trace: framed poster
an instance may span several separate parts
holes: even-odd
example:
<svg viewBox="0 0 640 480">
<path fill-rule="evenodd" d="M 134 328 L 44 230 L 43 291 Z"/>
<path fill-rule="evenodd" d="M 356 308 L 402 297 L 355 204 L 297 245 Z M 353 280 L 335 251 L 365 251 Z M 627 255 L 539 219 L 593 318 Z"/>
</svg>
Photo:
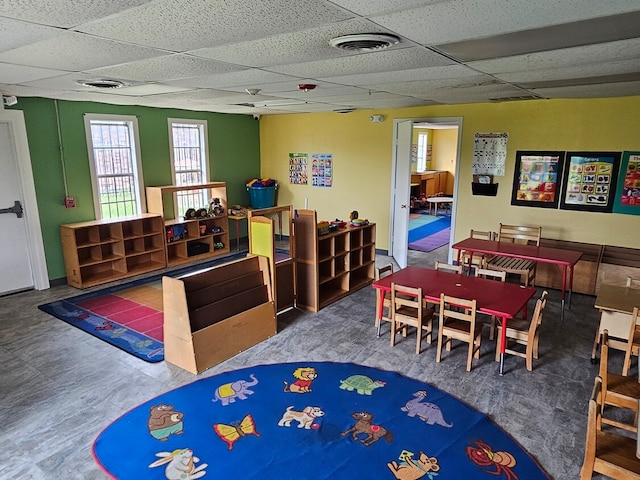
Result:
<svg viewBox="0 0 640 480">
<path fill-rule="evenodd" d="M 511 203 L 513 205 L 547 208 L 558 208 L 560 184 L 564 162 L 565 151 L 517 151 Z"/>
<path fill-rule="evenodd" d="M 560 208 L 567 210 L 578 210 L 611 213 L 615 195 L 617 179 L 621 156 L 621 152 L 566 152 L 563 187 Z"/>
<path fill-rule="evenodd" d="M 640 215 L 640 152 L 633 152 L 625 151 L 622 156 L 622 160 L 618 177 L 618 187 L 614 201 L 613 212 L 618 213 L 631 214 Z"/>
</svg>

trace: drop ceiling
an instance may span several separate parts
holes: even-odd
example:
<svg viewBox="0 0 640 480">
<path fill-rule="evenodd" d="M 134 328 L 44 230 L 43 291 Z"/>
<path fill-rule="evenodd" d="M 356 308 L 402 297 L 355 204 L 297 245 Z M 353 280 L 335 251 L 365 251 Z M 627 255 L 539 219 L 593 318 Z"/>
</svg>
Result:
<svg viewBox="0 0 640 480">
<path fill-rule="evenodd" d="M 640 0 L 332 0 L 24 0 L 0 2 L 0 92 L 7 96 L 47 98 L 245 114 L 270 114 L 392 108 L 426 105 L 470 103 L 547 98 L 585 98 L 640 95 Z M 363 53 L 332 48 L 328 43 L 333 37 L 365 33 L 393 34 L 401 41 L 386 49 Z M 98 89 L 80 84 L 103 79 L 121 81 L 121 88 Z M 299 84 L 318 85 L 313 91 L 298 89 Z M 253 96 L 246 89 L 259 91 Z"/>
</svg>

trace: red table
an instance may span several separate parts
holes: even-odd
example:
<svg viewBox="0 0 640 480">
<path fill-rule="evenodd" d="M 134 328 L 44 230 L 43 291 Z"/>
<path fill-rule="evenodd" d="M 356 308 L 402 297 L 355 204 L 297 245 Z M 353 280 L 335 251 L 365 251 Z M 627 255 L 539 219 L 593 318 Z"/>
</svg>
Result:
<svg viewBox="0 0 640 480">
<path fill-rule="evenodd" d="M 506 328 L 508 319 L 512 318 L 526 307 L 527 303 L 537 291 L 532 287 L 524 287 L 514 284 L 423 268 L 409 266 L 392 274 L 375 281 L 372 286 L 380 293 L 391 291 L 391 284 L 395 283 L 400 285 L 423 289 L 424 298 L 431 303 L 440 303 L 440 293 L 448 295 L 477 301 L 477 310 L 482 313 L 493 315 L 499 318 L 503 326 L 501 336 L 500 375 L 503 374 L 504 353 L 506 344 Z M 377 295 L 376 317 L 379 323 L 382 315 L 384 294 Z"/>
<path fill-rule="evenodd" d="M 567 269 L 569 269 L 569 304 L 570 304 L 572 284 L 573 284 L 573 268 L 582 256 L 582 252 L 541 246 L 529 245 L 469 238 L 468 238 L 451 246 L 458 251 L 457 259 L 459 264 L 462 251 L 467 251 L 471 253 L 475 253 L 520 258 L 533 261 L 558 265 L 562 270 L 561 322 L 564 318 L 565 294 L 567 289 L 566 280 Z"/>
</svg>

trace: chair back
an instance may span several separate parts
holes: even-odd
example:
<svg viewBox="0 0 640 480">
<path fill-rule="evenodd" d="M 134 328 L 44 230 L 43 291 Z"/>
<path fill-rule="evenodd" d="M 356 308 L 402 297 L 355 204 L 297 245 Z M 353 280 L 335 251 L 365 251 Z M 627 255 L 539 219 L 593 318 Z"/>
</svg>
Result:
<svg viewBox="0 0 640 480">
<path fill-rule="evenodd" d="M 502 282 L 506 282 L 506 272 L 502 271 L 492 270 L 480 268 L 475 268 L 475 276 L 481 278 L 489 279 L 494 280 L 498 280 Z"/>
<path fill-rule="evenodd" d="M 498 241 L 502 242 L 519 243 L 540 246 L 541 231 L 542 227 L 507 225 L 500 223 L 500 227 L 498 235 Z"/>
<path fill-rule="evenodd" d="M 402 319 L 414 320 L 423 316 L 423 295 L 422 288 L 416 288 L 392 283 L 391 288 L 391 315 L 392 321 L 402 321 Z"/>
<path fill-rule="evenodd" d="M 482 231 L 471 229 L 470 232 L 470 238 L 480 239 L 487 240 L 494 240 L 495 236 L 494 237 L 494 232 L 490 231 Z"/>
<path fill-rule="evenodd" d="M 384 277 L 393 273 L 394 269 L 393 264 L 388 264 L 387 266 L 376 268 L 374 275 L 376 281 Z"/>
<path fill-rule="evenodd" d="M 547 301 L 548 292 L 546 290 L 542 292 L 540 298 L 536 301 L 536 305 L 532 317 L 529 328 L 529 338 L 533 339 L 536 331 L 538 330 L 541 324 L 543 316 Z"/>
<path fill-rule="evenodd" d="M 601 377 L 597 376 L 595 379 L 588 407 L 587 435 L 585 449 L 585 457 L 583 469 L 593 473 L 596 454 L 596 440 L 598 427 L 601 423 L 602 409 L 603 402 L 602 383 Z M 584 475 L 580 478 L 586 478 Z M 592 478 L 590 474 L 588 478 Z"/>
<path fill-rule="evenodd" d="M 461 274 L 462 272 L 462 265 L 454 265 L 446 263 L 440 262 L 436 260 L 435 263 L 435 270 L 442 271 L 448 271 L 446 272 Z"/>
<path fill-rule="evenodd" d="M 440 297 L 439 317 L 441 327 L 446 319 L 455 319 L 469 322 L 471 326 L 471 331 L 475 330 L 477 307 L 477 301 L 449 296 L 442 293 Z"/>
</svg>

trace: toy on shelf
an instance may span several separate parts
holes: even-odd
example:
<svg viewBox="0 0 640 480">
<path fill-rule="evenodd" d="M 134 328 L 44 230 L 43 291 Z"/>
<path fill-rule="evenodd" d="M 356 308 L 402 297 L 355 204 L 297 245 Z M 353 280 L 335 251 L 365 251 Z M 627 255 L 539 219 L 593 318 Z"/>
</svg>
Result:
<svg viewBox="0 0 640 480">
<path fill-rule="evenodd" d="M 368 223 L 370 222 L 366 219 L 361 219 L 360 220 L 358 211 L 354 210 L 355 211 L 352 211 L 349 218 L 350 218 L 350 225 L 354 227 L 358 227 L 366 225 L 370 224 Z"/>
<path fill-rule="evenodd" d="M 277 184 L 276 180 L 269 178 L 255 178 L 247 181 L 246 186 L 249 187 L 273 187 L 277 186 Z"/>
<path fill-rule="evenodd" d="M 208 214 L 210 216 L 219 216 L 224 215 L 224 207 L 222 206 L 220 198 L 212 198 L 209 203 L 209 207 Z"/>
</svg>

